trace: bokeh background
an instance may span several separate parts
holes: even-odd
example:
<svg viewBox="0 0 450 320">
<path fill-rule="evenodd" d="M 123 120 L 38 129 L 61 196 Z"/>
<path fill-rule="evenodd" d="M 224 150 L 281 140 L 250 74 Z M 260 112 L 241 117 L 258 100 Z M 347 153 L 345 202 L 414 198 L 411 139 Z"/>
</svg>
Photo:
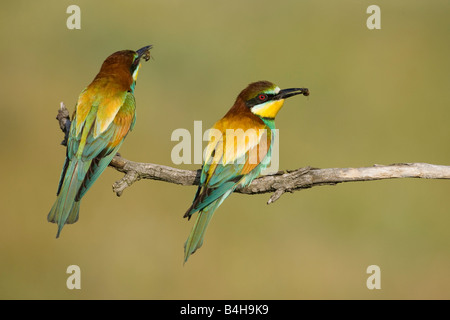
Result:
<svg viewBox="0 0 450 320">
<path fill-rule="evenodd" d="M 120 152 L 127 159 L 171 166 L 172 132 L 179 127 L 193 131 L 194 120 L 202 120 L 205 130 L 228 111 L 238 93 L 250 82 L 265 79 L 284 87 L 309 87 L 312 96 L 289 99 L 276 121 L 280 132 L 280 169 L 294 169 L 308 165 L 316 167 L 354 167 L 403 162 L 421 162 L 449 165 L 450 81 L 449 1 L 283 1 L 174 1 L 16 1 L 3 3 L 0 15 L 1 48 L 0 52 L 1 78 L 0 130 L 1 136 L 0 299 L 446 299 L 450 298 L 450 181 L 411 179 L 353 183 L 320 187 L 283 196 L 276 204 L 265 205 L 270 195 L 231 195 L 214 215 L 204 245 L 183 267 L 183 245 L 194 222 L 181 218 L 193 199 L 196 188 L 145 180 L 136 183 L 118 199 L 110 186 L 123 175 L 109 167 L 82 201 L 79 222 L 64 228 L 60 239 L 55 240 L 56 226 L 45 221 L 54 200 L 65 152 L 61 145 L 62 135 L 55 117 L 61 100 L 72 112 L 79 93 L 95 76 L 105 58 L 112 52 L 154 44 L 153 59 L 142 65 L 136 89 L 138 120 Z M 373 263 L 381 267 L 381 290 L 366 289 L 366 268 Z M 81 267 L 81 290 L 66 289 L 66 267 L 75 264 Z M 68 30 L 66 8 L 73 3 L 81 7 L 81 30 Z M 381 30 L 368 30 L 366 8 L 373 3 L 381 7 Z M 197 169 L 200 165 L 179 165 L 178 168 Z"/>
</svg>

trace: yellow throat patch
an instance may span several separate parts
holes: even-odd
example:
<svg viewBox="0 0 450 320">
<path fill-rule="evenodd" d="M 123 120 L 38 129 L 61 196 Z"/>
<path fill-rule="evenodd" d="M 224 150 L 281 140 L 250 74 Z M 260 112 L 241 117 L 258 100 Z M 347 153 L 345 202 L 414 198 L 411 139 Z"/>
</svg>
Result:
<svg viewBox="0 0 450 320">
<path fill-rule="evenodd" d="M 251 110 L 254 114 L 259 116 L 263 118 L 274 118 L 282 107 L 284 103 L 284 99 L 280 99 L 280 100 L 271 101 L 264 103 L 260 105 L 254 106 Z"/>
</svg>

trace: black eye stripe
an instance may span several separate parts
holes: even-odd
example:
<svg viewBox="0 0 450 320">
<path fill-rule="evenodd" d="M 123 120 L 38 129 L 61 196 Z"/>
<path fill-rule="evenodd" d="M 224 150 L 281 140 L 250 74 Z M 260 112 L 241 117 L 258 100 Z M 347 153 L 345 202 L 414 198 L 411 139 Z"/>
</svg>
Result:
<svg viewBox="0 0 450 320">
<path fill-rule="evenodd" d="M 262 93 L 260 94 L 259 94 L 255 97 L 251 99 L 246 102 L 247 107 L 251 108 L 252 107 L 259 104 L 269 101 L 276 95 L 274 94 L 266 94 Z"/>
</svg>

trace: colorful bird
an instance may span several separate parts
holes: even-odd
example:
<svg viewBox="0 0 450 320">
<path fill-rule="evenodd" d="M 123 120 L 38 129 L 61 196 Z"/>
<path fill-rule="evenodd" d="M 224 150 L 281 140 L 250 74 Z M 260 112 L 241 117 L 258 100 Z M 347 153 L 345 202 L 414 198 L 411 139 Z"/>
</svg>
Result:
<svg viewBox="0 0 450 320">
<path fill-rule="evenodd" d="M 309 89 L 303 88 L 281 89 L 273 83 L 266 81 L 260 81 L 251 84 L 239 94 L 233 106 L 224 117 L 217 122 L 210 131 L 210 141 L 205 150 L 205 157 L 202 168 L 199 186 L 191 207 L 187 211 L 184 216 L 190 218 L 196 212 L 200 212 L 185 245 L 184 263 L 198 249 L 202 246 L 203 240 L 208 224 L 216 210 L 221 204 L 236 188 L 247 186 L 269 165 L 274 141 L 275 129 L 274 119 L 283 105 L 286 98 L 299 94 L 309 95 Z"/>
<path fill-rule="evenodd" d="M 58 238 L 64 225 L 74 223 L 78 220 L 80 201 L 85 194 L 109 164 L 119 149 L 128 132 L 133 129 L 136 120 L 134 91 L 141 58 L 149 59 L 151 46 L 146 46 L 136 51 L 126 50 L 115 52 L 104 61 L 99 72 L 91 83 L 80 94 L 72 120 L 68 138 L 66 157 L 57 192 L 57 198 L 47 217 L 48 221 L 58 224 L 57 237 Z"/>
</svg>

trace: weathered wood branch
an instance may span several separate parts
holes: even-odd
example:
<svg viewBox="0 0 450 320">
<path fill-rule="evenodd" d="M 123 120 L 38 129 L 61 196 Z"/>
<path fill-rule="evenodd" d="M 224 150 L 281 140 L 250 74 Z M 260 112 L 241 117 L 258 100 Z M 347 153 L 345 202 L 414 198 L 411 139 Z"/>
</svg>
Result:
<svg viewBox="0 0 450 320">
<path fill-rule="evenodd" d="M 423 163 L 400 163 L 388 165 L 375 165 L 370 167 L 352 168 L 331 168 L 323 169 L 307 167 L 260 177 L 254 180 L 248 187 L 238 189 L 234 192 L 246 194 L 252 194 L 273 193 L 268 202 L 270 204 L 277 200 L 286 192 L 292 192 L 317 186 L 332 185 L 345 182 L 366 181 L 401 178 L 446 179 L 450 179 L 450 166 L 438 165 Z M 156 164 L 136 162 L 122 158 L 118 153 L 110 163 L 111 167 L 125 174 L 123 178 L 113 184 L 113 190 L 119 197 L 127 187 L 131 186 L 134 182 L 144 179 L 158 180 L 176 184 L 189 186 L 199 184 L 200 170 L 184 170 Z M 57 117 L 61 130 L 66 134 L 62 144 L 66 146 L 70 124 L 69 113 L 62 102 Z"/>
</svg>

